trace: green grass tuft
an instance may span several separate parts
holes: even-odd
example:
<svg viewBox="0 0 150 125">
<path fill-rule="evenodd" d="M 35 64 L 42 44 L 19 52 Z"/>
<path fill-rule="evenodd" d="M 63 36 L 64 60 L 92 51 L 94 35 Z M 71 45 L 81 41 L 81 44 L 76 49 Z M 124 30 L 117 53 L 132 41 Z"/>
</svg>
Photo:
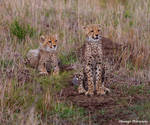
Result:
<svg viewBox="0 0 150 125">
<path fill-rule="evenodd" d="M 0 67 L 5 68 L 6 68 L 13 65 L 14 61 L 13 63 L 13 60 L 11 60 L 5 59 L 6 60 L 1 59 L 0 62 Z"/>
<path fill-rule="evenodd" d="M 23 38 L 24 40 L 27 35 L 30 37 L 33 37 L 35 33 L 35 29 L 28 24 L 22 24 L 17 20 L 15 20 L 15 22 L 14 20 L 10 26 L 10 29 L 11 33 L 15 36 L 20 40 L 21 40 L 22 42 Z"/>
<path fill-rule="evenodd" d="M 148 120 L 149 122 L 150 118 L 150 103 L 148 100 L 147 102 L 143 102 L 140 104 L 136 104 L 128 108 L 131 110 L 131 111 L 136 113 L 138 117 L 137 118 L 141 120 Z"/>
<path fill-rule="evenodd" d="M 131 12 L 128 8 L 124 13 L 124 16 L 127 20 L 127 18 L 131 18 L 132 16 Z"/>
<path fill-rule="evenodd" d="M 76 62 L 77 60 L 76 54 L 72 52 L 73 53 L 66 54 L 62 54 L 59 56 L 61 64 L 63 65 L 72 64 Z"/>
<path fill-rule="evenodd" d="M 60 118 L 67 118 L 80 117 L 80 118 L 84 116 L 85 112 L 86 111 L 82 108 L 78 108 L 73 106 L 69 106 L 63 103 L 60 103 L 56 104 L 54 109 L 53 112 L 54 114 L 58 114 Z"/>
</svg>

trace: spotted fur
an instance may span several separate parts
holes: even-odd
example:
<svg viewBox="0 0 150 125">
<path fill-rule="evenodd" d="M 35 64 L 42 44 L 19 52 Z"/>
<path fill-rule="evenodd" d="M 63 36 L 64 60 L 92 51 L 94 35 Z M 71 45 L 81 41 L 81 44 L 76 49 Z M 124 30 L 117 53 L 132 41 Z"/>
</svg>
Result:
<svg viewBox="0 0 150 125">
<path fill-rule="evenodd" d="M 103 57 L 102 46 L 101 33 L 100 26 L 95 24 L 93 24 L 85 27 L 83 27 L 85 31 L 86 37 L 87 40 L 86 40 L 83 57 L 82 65 L 83 65 L 81 73 L 80 71 L 79 83 L 78 92 L 80 93 L 84 93 L 87 95 L 93 95 L 95 91 L 98 95 L 102 95 L 106 93 L 106 91 L 109 91 L 109 89 L 105 87 L 104 87 L 103 83 L 104 69 Z"/>
<path fill-rule="evenodd" d="M 30 65 L 33 67 L 37 68 L 39 70 L 40 74 L 48 74 L 47 67 L 48 66 L 49 66 L 48 69 L 52 69 L 51 70 L 54 74 L 58 74 L 59 73 L 59 69 L 57 55 L 56 48 L 57 50 L 57 37 L 53 35 L 48 35 L 50 36 L 41 36 L 40 39 L 41 37 L 40 43 L 40 47 L 36 49 L 32 50 L 29 50 L 28 55 L 27 53 L 27 58 Z"/>
</svg>

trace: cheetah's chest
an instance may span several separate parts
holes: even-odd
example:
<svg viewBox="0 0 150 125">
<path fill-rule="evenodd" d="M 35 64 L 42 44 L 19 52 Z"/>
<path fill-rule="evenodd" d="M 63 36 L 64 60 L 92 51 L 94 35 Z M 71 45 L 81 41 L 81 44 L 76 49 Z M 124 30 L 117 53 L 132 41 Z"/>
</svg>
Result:
<svg viewBox="0 0 150 125">
<path fill-rule="evenodd" d="M 51 63 L 49 62 L 52 62 L 53 58 L 54 60 L 55 54 L 56 53 L 52 52 L 40 51 L 40 58 L 42 58 L 42 59 L 45 63 L 47 62 Z"/>
<path fill-rule="evenodd" d="M 94 62 L 100 60 L 98 59 L 102 58 L 102 49 L 101 44 L 97 43 L 91 43 L 89 47 L 90 47 L 89 57 L 90 56 L 91 57 L 93 58 L 91 58 Z"/>
<path fill-rule="evenodd" d="M 95 44 L 91 46 L 91 56 L 96 57 L 98 54 L 98 48 L 97 44 Z"/>
</svg>

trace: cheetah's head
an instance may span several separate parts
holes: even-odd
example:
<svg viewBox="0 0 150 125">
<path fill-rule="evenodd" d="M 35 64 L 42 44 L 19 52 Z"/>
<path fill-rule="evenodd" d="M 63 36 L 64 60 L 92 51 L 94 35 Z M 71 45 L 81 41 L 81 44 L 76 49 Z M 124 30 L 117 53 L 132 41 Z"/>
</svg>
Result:
<svg viewBox="0 0 150 125">
<path fill-rule="evenodd" d="M 101 31 L 100 26 L 99 24 L 91 24 L 89 25 L 83 27 L 83 28 L 85 32 L 86 36 L 88 40 L 88 41 L 93 42 L 99 41 L 101 38 L 101 33 L 102 35 Z"/>
<path fill-rule="evenodd" d="M 49 51 L 58 49 L 57 48 L 57 35 L 49 35 L 45 36 L 43 35 L 39 38 L 41 39 L 40 42 L 40 47 L 44 50 Z"/>
</svg>

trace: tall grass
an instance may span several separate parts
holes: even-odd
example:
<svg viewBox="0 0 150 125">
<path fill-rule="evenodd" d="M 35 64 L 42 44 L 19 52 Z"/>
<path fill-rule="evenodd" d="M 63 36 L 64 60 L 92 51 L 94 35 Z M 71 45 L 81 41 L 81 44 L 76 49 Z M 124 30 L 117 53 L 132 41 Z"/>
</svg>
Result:
<svg viewBox="0 0 150 125">
<path fill-rule="evenodd" d="M 111 39 L 115 42 L 122 43 L 129 43 L 132 47 L 132 52 L 127 54 L 124 54 L 124 63 L 128 62 L 128 59 L 131 55 L 133 58 L 131 63 L 139 67 L 143 67 L 149 63 L 149 32 L 150 32 L 149 28 L 149 24 L 150 14 L 149 15 L 150 8 L 150 4 L 149 0 L 139 1 L 141 0 L 131 0 L 133 1 L 125 0 L 110 0 L 109 2 L 105 0 L 96 0 L 92 1 L 88 0 L 83 1 L 81 0 L 76 1 L 70 0 L 63 0 L 59 1 L 47 0 L 43 1 L 37 0 L 30 1 L 32 0 L 23 1 L 15 0 L 13 2 L 10 0 L 2 1 L 0 9 L 2 13 L 0 14 L 1 20 L 0 25 L 1 23 L 1 31 L 3 35 L 1 36 L 3 39 L 10 38 L 12 42 L 17 41 L 9 37 L 12 31 L 15 36 L 16 32 L 19 32 L 17 37 L 23 39 L 28 31 L 30 36 L 33 34 L 33 30 L 30 28 L 33 27 L 37 35 L 36 40 L 30 38 L 26 38 L 26 44 L 28 45 L 22 47 L 30 46 L 34 47 L 34 42 L 37 42 L 38 36 L 45 33 L 57 33 L 59 36 L 59 43 L 60 45 L 59 50 L 63 53 L 67 53 L 71 51 L 82 43 L 83 43 L 84 39 L 82 33 L 82 26 L 88 24 L 95 23 L 102 24 L 103 36 L 107 37 Z M 14 24 L 16 25 L 15 20 L 18 19 L 22 25 L 23 26 L 18 27 L 21 29 L 15 29 Z M 25 29 L 24 25 L 25 24 L 30 27 Z M 20 31 L 13 31 L 18 30 Z"/>
<path fill-rule="evenodd" d="M 46 83 L 44 80 L 40 83 L 36 72 L 32 69 L 28 69 L 32 75 L 38 79 L 38 80 L 28 81 L 28 74 L 27 70 L 19 71 L 26 68 L 23 63 L 23 58 L 30 48 L 36 48 L 39 43 L 39 37 L 41 34 L 56 33 L 58 34 L 59 42 L 59 49 L 58 47 L 59 54 L 63 60 L 73 63 L 75 59 L 71 57 L 71 61 L 65 58 L 65 56 L 70 54 L 84 42 L 84 36 L 82 32 L 82 26 L 93 23 L 102 25 L 103 36 L 109 38 L 115 42 L 126 45 L 127 47 L 122 54 L 122 65 L 127 68 L 131 66 L 135 69 L 140 70 L 140 68 L 147 68 L 150 63 L 150 17 L 150 0 L 78 0 L 1 0 L 0 3 L 0 123 L 5 124 L 16 124 L 14 123 L 23 124 L 46 124 L 49 119 L 48 116 L 43 122 L 43 115 L 47 106 L 50 111 L 52 107 L 50 101 L 55 102 L 53 99 L 53 95 L 50 91 L 53 86 L 53 83 L 48 83 L 49 89 L 41 83 Z M 55 124 L 60 124 L 56 113 L 52 123 Z M 60 81 L 65 82 L 63 74 L 59 81 L 51 80 L 58 83 L 58 85 L 61 89 Z M 27 78 L 23 81 L 18 81 L 18 75 Z M 37 88 L 41 92 L 44 88 L 44 93 L 36 93 Z M 75 118 L 77 117 L 75 111 L 71 114 L 75 114 Z M 42 86 L 43 88 L 38 88 L 38 85 Z M 73 108 L 68 108 L 70 112 Z M 57 91 L 57 87 L 53 89 Z M 48 81 L 52 78 L 47 78 Z M 48 115 L 49 111 L 45 114 Z M 33 33 L 35 37 L 32 37 Z M 21 38 L 22 42 L 19 42 Z M 65 110 L 66 106 L 64 106 Z"/>
</svg>

